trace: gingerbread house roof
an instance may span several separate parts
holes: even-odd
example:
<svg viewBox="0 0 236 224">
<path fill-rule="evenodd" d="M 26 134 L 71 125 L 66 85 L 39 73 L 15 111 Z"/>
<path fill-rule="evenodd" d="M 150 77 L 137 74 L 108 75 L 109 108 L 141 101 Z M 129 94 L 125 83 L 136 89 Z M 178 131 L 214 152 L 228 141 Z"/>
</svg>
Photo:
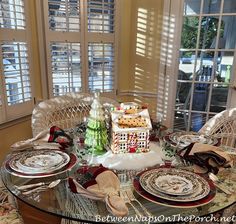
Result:
<svg viewBox="0 0 236 224">
<path fill-rule="evenodd" d="M 115 132 L 121 132 L 140 131 L 151 130 L 152 128 L 151 122 L 148 110 L 146 109 L 139 109 L 132 114 L 126 114 L 125 111 L 121 110 L 113 111 L 111 112 L 112 126 L 112 130 Z"/>
</svg>

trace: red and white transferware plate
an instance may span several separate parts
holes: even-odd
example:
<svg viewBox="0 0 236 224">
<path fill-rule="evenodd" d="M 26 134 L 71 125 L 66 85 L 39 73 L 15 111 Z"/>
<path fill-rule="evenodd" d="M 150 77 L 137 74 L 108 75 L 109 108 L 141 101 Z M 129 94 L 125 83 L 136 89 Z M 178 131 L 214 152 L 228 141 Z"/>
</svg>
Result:
<svg viewBox="0 0 236 224">
<path fill-rule="evenodd" d="M 42 165 L 43 169 L 40 169 L 40 172 L 35 172 L 34 167 L 40 166 L 41 165 L 39 161 L 43 160 L 41 159 L 43 158 L 38 158 L 39 160 L 35 163 L 30 160 L 33 164 L 33 169 L 32 169 L 31 165 L 32 164 L 27 162 L 26 164 L 29 165 L 31 170 L 27 171 L 25 171 L 26 167 L 24 162 L 22 167 L 18 165 L 17 161 L 19 160 L 18 155 L 15 156 L 11 158 L 5 162 L 5 166 L 7 171 L 16 176 L 31 178 L 48 177 L 60 174 L 62 174 L 70 170 L 76 165 L 77 159 L 76 155 L 72 153 L 69 155 L 65 153 L 60 151 L 56 151 L 56 154 L 59 155 L 60 160 L 59 161 L 57 166 L 57 162 L 55 162 L 49 170 L 44 169 L 44 165 Z M 46 159 L 47 162 L 52 160 L 50 159 Z M 66 154 L 68 156 L 62 156 L 62 155 Z M 55 151 L 53 150 L 49 150 L 53 152 Z M 21 161 L 25 161 L 24 159 Z M 21 163 L 22 162 L 18 163 L 21 164 Z M 42 150 L 45 151 L 47 150 Z"/>
<path fill-rule="evenodd" d="M 153 169 L 143 173 L 140 178 L 140 184 L 144 190 L 153 195 L 161 198 L 173 201 L 182 202 L 187 202 L 196 201 L 201 199 L 207 196 L 210 192 L 210 187 L 208 183 L 205 179 L 198 175 L 194 173 L 185 170 L 170 168 L 160 168 L 156 169 Z"/>
<path fill-rule="evenodd" d="M 170 207 L 187 208 L 198 207 L 209 203 L 214 199 L 216 191 L 215 188 L 214 184 L 210 180 L 206 180 L 199 175 L 198 174 L 194 174 L 194 175 L 198 180 L 202 180 L 204 182 L 200 183 L 200 187 L 198 186 L 193 186 L 198 190 L 195 192 L 191 193 L 188 195 L 169 195 L 162 192 L 158 192 L 158 190 L 150 186 L 150 184 L 147 184 L 148 187 L 144 189 L 141 184 L 140 180 L 143 175 L 146 176 L 147 177 L 147 181 L 149 181 L 150 176 L 148 176 L 148 174 L 152 172 L 157 170 L 159 169 L 154 169 L 152 170 L 144 171 L 138 174 L 137 175 L 134 179 L 133 184 L 135 190 L 139 195 L 152 202 Z M 205 189 L 204 184 L 206 184 L 206 188 Z M 144 174 L 147 172 L 147 176 Z M 200 195 L 203 193 L 203 196 Z M 159 168 L 162 169 L 164 168 Z"/>
</svg>

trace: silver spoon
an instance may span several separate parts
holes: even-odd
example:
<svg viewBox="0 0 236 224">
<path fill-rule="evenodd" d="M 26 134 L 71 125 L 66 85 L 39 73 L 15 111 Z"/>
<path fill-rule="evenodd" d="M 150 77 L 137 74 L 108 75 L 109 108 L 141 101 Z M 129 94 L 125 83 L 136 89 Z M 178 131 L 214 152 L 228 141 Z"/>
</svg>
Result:
<svg viewBox="0 0 236 224">
<path fill-rule="evenodd" d="M 44 182 L 40 182 L 38 183 L 28 184 L 20 186 L 14 186 L 19 190 L 27 190 L 27 189 L 36 187 L 43 186 L 51 183 Z M 55 180 L 51 182 L 57 181 Z"/>
<path fill-rule="evenodd" d="M 31 194 L 35 192 L 37 192 L 51 188 L 53 188 L 58 185 L 61 181 L 61 179 L 57 179 L 59 180 L 52 181 L 49 185 L 45 186 L 40 186 L 28 191 L 24 192 L 22 192 L 23 195 L 27 195 Z"/>
</svg>

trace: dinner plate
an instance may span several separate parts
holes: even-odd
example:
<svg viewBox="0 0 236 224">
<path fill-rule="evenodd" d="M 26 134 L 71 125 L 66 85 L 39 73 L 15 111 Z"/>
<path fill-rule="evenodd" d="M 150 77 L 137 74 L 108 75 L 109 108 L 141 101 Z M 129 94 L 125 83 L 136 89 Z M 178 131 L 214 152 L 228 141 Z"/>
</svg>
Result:
<svg viewBox="0 0 236 224">
<path fill-rule="evenodd" d="M 135 179 L 134 177 L 133 185 L 136 192 L 145 199 L 157 204 L 166 206 L 170 207 L 183 208 L 192 208 L 201 206 L 205 205 L 209 203 L 214 199 L 216 192 L 216 190 L 214 184 L 209 179 L 207 182 L 210 188 L 210 191 L 208 195 L 201 199 L 193 201 L 181 201 L 175 200 L 177 201 L 165 199 L 151 194 L 142 188 L 142 187 L 139 180 L 140 180 L 140 176 L 145 172 L 147 172 L 148 171 L 144 171 L 136 175 Z"/>
<path fill-rule="evenodd" d="M 30 151 L 26 151 L 14 156 L 10 159 L 9 164 L 10 168 L 14 170 L 15 171 L 27 174 L 49 173 L 59 170 L 62 168 L 69 162 L 70 158 L 68 154 L 64 152 L 56 150 L 43 150 L 35 151 L 37 150 L 32 150 Z"/>
<path fill-rule="evenodd" d="M 50 177 L 56 175 L 62 174 L 66 172 L 71 170 L 76 164 L 77 162 L 77 158 L 75 154 L 71 153 L 69 156 L 69 162 L 64 166 L 61 169 L 52 171 L 53 172 L 32 173 L 18 172 L 20 171 L 13 170 L 10 166 L 10 164 L 11 158 L 5 162 L 5 167 L 8 172 L 15 176 L 23 177 L 28 178 L 35 178 L 46 177 Z"/>
<path fill-rule="evenodd" d="M 198 142 L 199 143 L 207 144 L 212 145 L 217 145 L 219 141 L 218 139 L 209 137 L 207 136 L 201 135 L 197 133 L 193 132 L 188 132 L 182 131 L 184 132 L 176 132 L 169 134 L 164 137 L 166 141 L 168 141 L 175 145 L 177 145 L 177 144 L 182 147 L 188 146 L 189 144 Z"/>
<path fill-rule="evenodd" d="M 140 184 L 144 190 L 153 195 L 160 198 L 178 202 L 187 202 L 196 201 L 201 199 L 207 196 L 210 192 L 210 187 L 208 183 L 205 179 L 198 175 L 188 171 L 176 169 L 162 168 L 158 168 L 160 169 L 154 169 L 143 173 L 140 178 Z M 172 178 L 173 176 L 177 176 L 183 177 L 185 182 L 191 182 L 191 189 L 188 193 L 184 192 L 184 194 L 177 194 L 173 192 L 173 194 L 169 194 L 165 192 L 159 191 L 158 187 L 156 185 L 155 180 L 159 177 L 166 177 L 164 176 L 168 176 L 168 178 Z"/>
</svg>

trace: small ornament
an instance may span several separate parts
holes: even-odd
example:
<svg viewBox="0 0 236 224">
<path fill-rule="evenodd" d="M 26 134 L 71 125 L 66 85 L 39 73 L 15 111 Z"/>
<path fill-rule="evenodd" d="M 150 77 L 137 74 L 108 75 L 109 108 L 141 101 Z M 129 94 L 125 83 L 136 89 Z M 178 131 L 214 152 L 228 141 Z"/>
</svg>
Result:
<svg viewBox="0 0 236 224">
<path fill-rule="evenodd" d="M 108 143 L 108 138 L 105 120 L 104 111 L 102 106 L 100 103 L 99 99 L 100 93 L 96 92 L 94 96 L 94 98 L 93 102 L 91 106 L 90 115 L 88 119 L 88 120 L 85 137 L 85 144 L 88 148 L 91 153 L 96 155 L 100 155 L 105 153 L 106 152 L 105 147 Z"/>
</svg>

